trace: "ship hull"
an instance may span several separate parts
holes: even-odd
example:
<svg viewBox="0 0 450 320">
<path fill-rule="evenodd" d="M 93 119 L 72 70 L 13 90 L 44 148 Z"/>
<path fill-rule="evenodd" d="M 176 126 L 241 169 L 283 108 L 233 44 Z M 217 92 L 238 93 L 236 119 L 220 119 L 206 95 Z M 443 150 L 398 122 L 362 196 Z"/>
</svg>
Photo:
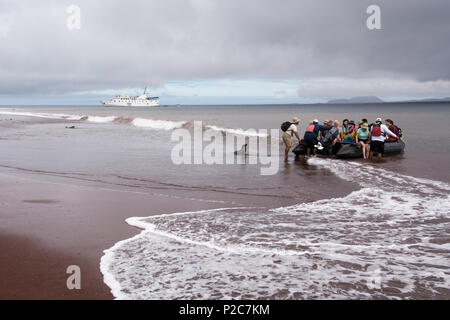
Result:
<svg viewBox="0 0 450 320">
<path fill-rule="evenodd" d="M 146 93 L 146 88 L 143 94 L 139 96 L 134 97 L 120 94 L 110 99 L 105 101 L 100 101 L 104 106 L 117 107 L 154 107 L 159 106 L 159 97 L 149 97 Z"/>
<path fill-rule="evenodd" d="M 103 102 L 101 103 L 105 106 L 114 107 L 155 107 L 159 106 L 159 101 L 145 101 L 141 102 Z"/>
</svg>

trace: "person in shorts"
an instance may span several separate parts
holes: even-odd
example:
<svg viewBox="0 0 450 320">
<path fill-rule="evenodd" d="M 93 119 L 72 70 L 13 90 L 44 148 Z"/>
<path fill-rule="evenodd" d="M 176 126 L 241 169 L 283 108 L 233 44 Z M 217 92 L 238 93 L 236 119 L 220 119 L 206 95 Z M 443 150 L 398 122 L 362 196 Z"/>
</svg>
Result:
<svg viewBox="0 0 450 320">
<path fill-rule="evenodd" d="M 295 135 L 299 142 L 301 140 L 298 134 L 298 129 L 297 127 L 300 121 L 301 120 L 297 117 L 293 117 L 292 123 L 287 130 L 283 133 L 282 138 L 283 141 L 285 145 L 285 161 L 289 160 L 288 159 L 289 152 L 292 147 L 292 136 Z"/>
<path fill-rule="evenodd" d="M 400 139 L 397 135 L 390 131 L 386 125 L 382 124 L 382 119 L 377 117 L 375 124 L 373 124 L 370 131 L 371 133 L 371 137 L 370 150 L 369 159 L 372 159 L 373 153 L 377 153 L 378 159 L 381 159 L 384 152 L 384 147 L 386 136 L 394 137 L 398 140 Z"/>
<path fill-rule="evenodd" d="M 356 138 L 356 143 L 361 145 L 361 146 L 363 153 L 363 157 L 364 159 L 368 159 L 370 150 L 369 149 L 369 145 L 370 135 L 369 126 L 366 122 L 361 122 L 360 127 L 357 131 Z"/>
</svg>

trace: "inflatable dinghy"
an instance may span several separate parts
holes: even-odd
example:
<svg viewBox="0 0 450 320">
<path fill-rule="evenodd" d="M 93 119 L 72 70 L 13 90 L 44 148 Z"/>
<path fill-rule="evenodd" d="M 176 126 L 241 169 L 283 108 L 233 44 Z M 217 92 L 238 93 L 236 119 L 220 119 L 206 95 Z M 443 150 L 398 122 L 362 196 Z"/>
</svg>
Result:
<svg viewBox="0 0 450 320">
<path fill-rule="evenodd" d="M 301 140 L 292 150 L 292 151 L 296 156 L 305 155 L 306 155 L 307 151 L 307 147 L 304 141 L 305 140 Z"/>
<path fill-rule="evenodd" d="M 357 144 L 344 144 L 339 150 L 336 155 L 339 158 L 347 159 L 350 158 L 359 158 L 363 157 L 362 150 L 361 146 Z M 384 149 L 384 154 L 398 154 L 403 152 L 406 144 L 402 141 L 399 142 L 385 142 Z"/>
<path fill-rule="evenodd" d="M 330 144 L 326 145 L 324 145 L 322 149 L 316 149 L 316 154 L 324 155 L 328 156 L 329 155 L 334 155 L 337 151 L 337 149 Z M 293 149 L 292 151 L 296 156 L 305 155 L 307 154 L 307 147 L 304 141 L 305 140 L 301 140 Z"/>
<path fill-rule="evenodd" d="M 363 158 L 362 150 L 360 146 L 356 144 L 343 144 L 339 150 L 335 155 L 339 158 L 345 159 L 356 158 Z M 406 144 L 402 141 L 398 142 L 385 142 L 385 154 L 398 154 L 403 152 Z M 303 140 L 293 148 L 292 152 L 297 156 L 306 155 L 307 147 Z M 333 151 L 329 145 L 328 151 L 326 147 L 323 151 L 317 151 L 317 154 L 324 154 L 329 155 L 333 154 Z"/>
</svg>

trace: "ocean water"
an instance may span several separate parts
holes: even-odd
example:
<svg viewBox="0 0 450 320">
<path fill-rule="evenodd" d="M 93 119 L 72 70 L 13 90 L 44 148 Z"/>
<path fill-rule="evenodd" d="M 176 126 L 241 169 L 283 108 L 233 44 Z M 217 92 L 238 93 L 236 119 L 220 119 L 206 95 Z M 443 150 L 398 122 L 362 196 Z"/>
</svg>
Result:
<svg viewBox="0 0 450 320">
<path fill-rule="evenodd" d="M 34 173 L 42 179 L 68 179 L 77 183 L 129 189 L 172 197 L 217 202 L 223 209 L 186 212 L 144 217 L 130 217 L 126 222 L 144 230 L 132 239 L 122 239 L 112 248 L 106 249 L 100 265 L 106 284 L 110 286 L 115 297 L 122 299 L 291 299 L 352 298 L 375 299 L 418 298 L 450 298 L 450 181 L 449 168 L 450 142 L 448 131 L 450 112 L 449 103 L 371 105 L 207 106 L 164 107 L 151 109 L 66 106 L 0 107 L 0 170 Z M 240 135 L 246 129 L 273 129 L 294 116 L 302 118 L 300 130 L 304 130 L 308 120 L 377 118 L 391 118 L 404 130 L 406 145 L 405 154 L 388 157 L 379 162 L 349 161 L 317 157 L 281 162 L 283 146 L 280 142 L 279 169 L 275 175 L 261 176 L 260 165 L 243 164 L 227 165 L 176 165 L 171 162 L 170 154 L 176 143 L 170 138 L 175 129 L 193 130 L 193 121 L 203 121 L 203 128 Z"/>
<path fill-rule="evenodd" d="M 449 273 L 449 227 L 448 214 L 450 209 L 449 184 L 397 174 L 384 170 L 358 164 L 356 171 L 351 164 L 336 160 L 309 159 L 310 164 L 333 172 L 346 180 L 360 184 L 361 188 L 345 197 L 329 199 L 268 210 L 257 208 L 232 208 L 127 219 L 128 223 L 146 230 L 136 237 L 119 243 L 105 252 L 101 266 L 107 283 L 117 298 L 132 299 L 300 299 L 322 298 L 343 299 L 448 297 L 450 282 Z M 367 188 L 360 180 L 395 191 L 387 192 L 381 187 Z"/>
</svg>

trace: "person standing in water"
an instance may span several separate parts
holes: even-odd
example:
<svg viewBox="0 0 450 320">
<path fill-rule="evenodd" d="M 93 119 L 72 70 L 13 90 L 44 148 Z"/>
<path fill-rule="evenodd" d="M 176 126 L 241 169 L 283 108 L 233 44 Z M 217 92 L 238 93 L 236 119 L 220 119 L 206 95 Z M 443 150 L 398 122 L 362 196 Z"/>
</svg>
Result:
<svg viewBox="0 0 450 320">
<path fill-rule="evenodd" d="M 284 132 L 282 136 L 283 141 L 285 145 L 285 156 L 284 160 L 287 161 L 288 159 L 289 152 L 292 147 L 292 136 L 295 135 L 298 140 L 297 144 L 300 140 L 301 140 L 298 133 L 298 129 L 297 127 L 300 121 L 299 117 L 294 117 L 290 125 L 290 127 L 289 125 L 285 131 L 283 127 L 286 123 L 283 123 L 282 128 L 282 129 Z"/>
<path fill-rule="evenodd" d="M 371 139 L 370 148 L 369 159 L 372 159 L 374 151 L 375 153 L 376 151 L 378 159 L 381 159 L 384 152 L 384 147 L 386 136 L 390 136 L 396 138 L 398 142 L 401 139 L 397 135 L 390 131 L 386 125 L 382 124 L 382 118 L 377 118 L 375 123 L 371 129 Z"/>
<path fill-rule="evenodd" d="M 316 119 L 308 126 L 304 135 L 304 140 L 306 144 L 307 148 L 307 156 L 310 156 L 312 151 L 315 155 L 315 146 L 317 145 L 318 141 L 318 137 L 319 131 L 327 130 L 331 130 L 332 128 L 331 126 L 327 126 L 319 125 L 319 123 L 317 119 Z"/>
<path fill-rule="evenodd" d="M 361 145 L 362 150 L 364 159 L 368 159 L 370 150 L 369 149 L 369 145 L 370 135 L 369 128 L 368 124 L 363 122 L 360 126 L 361 127 L 357 130 L 356 139 L 356 143 Z"/>
</svg>

